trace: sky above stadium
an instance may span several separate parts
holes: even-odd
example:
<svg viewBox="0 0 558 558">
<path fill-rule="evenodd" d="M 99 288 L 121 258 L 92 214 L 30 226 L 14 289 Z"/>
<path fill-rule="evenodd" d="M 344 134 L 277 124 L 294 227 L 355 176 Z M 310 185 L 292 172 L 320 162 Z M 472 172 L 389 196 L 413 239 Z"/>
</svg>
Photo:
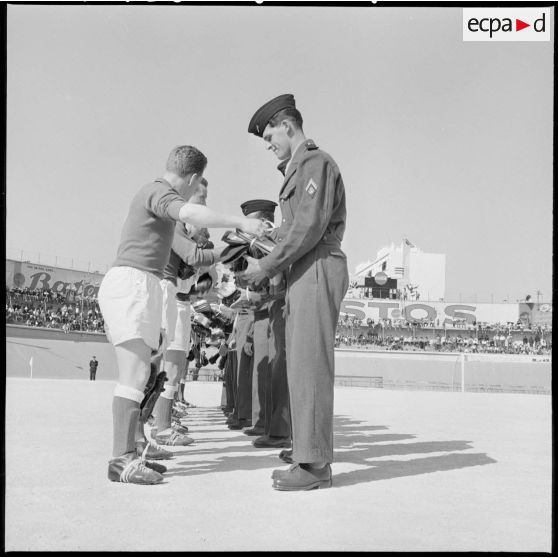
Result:
<svg viewBox="0 0 558 558">
<path fill-rule="evenodd" d="M 515 301 L 540 290 L 545 301 L 551 300 L 552 258 L 552 164 L 553 42 L 463 42 L 461 8 L 379 7 L 360 8 L 310 7 L 8 5 L 7 16 L 7 256 L 45 261 L 105 272 L 114 257 L 129 203 L 137 188 L 161 174 L 170 148 L 180 144 L 194 144 L 208 156 L 209 206 L 225 212 L 239 212 L 240 203 L 251 198 L 277 199 L 281 180 L 274 157 L 257 137 L 247 134 L 249 118 L 260 105 L 280 93 L 293 93 L 305 119 L 305 134 L 333 156 L 340 167 L 346 187 L 348 216 L 344 245 L 351 273 L 359 262 L 374 260 L 379 249 L 405 237 L 425 252 L 446 253 L 446 300 Z"/>
</svg>

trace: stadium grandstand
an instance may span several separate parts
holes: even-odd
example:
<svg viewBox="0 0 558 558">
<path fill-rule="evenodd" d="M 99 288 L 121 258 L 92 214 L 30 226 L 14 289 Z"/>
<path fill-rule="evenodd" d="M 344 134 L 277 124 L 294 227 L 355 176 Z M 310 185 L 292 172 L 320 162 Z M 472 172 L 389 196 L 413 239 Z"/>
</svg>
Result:
<svg viewBox="0 0 558 558">
<path fill-rule="evenodd" d="M 372 298 L 372 290 L 363 284 L 360 288 L 354 283 L 343 304 L 337 328 L 336 347 L 371 350 L 493 353 L 550 355 L 552 350 L 552 304 L 526 301 L 506 304 L 436 302 L 411 300 L 397 296 L 387 302 L 385 296 L 378 290 L 378 299 Z M 104 334 L 104 322 L 97 300 L 97 294 L 103 275 L 97 271 L 88 271 L 45 264 L 45 256 L 36 255 L 38 261 L 6 259 L 6 324 Z M 51 255 L 50 261 L 63 261 Z M 28 256 L 22 252 L 21 258 Z"/>
</svg>

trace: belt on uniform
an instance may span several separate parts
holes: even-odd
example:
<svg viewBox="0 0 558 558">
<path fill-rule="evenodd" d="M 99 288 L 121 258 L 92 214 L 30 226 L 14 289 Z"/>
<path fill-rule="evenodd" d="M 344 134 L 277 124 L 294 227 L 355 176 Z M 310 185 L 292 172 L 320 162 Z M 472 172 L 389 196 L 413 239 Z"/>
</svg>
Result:
<svg viewBox="0 0 558 558">
<path fill-rule="evenodd" d="M 316 247 L 322 247 L 336 248 L 341 249 L 341 241 L 334 235 L 330 233 L 326 233 L 318 243 Z"/>
<path fill-rule="evenodd" d="M 330 241 L 326 242 L 320 241 L 315 247 L 315 249 L 325 248 L 328 249 L 332 249 L 341 250 L 341 244 L 339 241 L 333 242 Z"/>
</svg>

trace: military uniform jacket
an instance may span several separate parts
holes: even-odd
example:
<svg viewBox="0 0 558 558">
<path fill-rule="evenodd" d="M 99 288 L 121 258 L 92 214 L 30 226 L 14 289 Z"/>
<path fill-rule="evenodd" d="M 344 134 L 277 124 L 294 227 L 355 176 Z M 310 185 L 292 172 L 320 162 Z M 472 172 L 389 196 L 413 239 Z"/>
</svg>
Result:
<svg viewBox="0 0 558 558">
<path fill-rule="evenodd" d="M 275 232 L 273 236 L 277 243 L 272 253 L 259 260 L 262 269 L 269 278 L 284 270 L 311 250 L 319 245 L 329 246 L 339 248 L 344 235 L 346 215 L 346 203 L 344 186 L 339 169 L 331 156 L 318 148 L 312 140 L 306 140 L 294 153 L 287 170 L 279 196 L 280 205 L 283 219 L 281 225 Z"/>
</svg>

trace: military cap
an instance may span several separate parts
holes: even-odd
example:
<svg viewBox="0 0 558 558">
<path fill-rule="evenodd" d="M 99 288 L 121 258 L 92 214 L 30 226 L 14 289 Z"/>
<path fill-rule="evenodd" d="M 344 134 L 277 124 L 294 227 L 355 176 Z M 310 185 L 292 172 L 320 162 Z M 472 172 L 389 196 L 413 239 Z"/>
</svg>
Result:
<svg viewBox="0 0 558 558">
<path fill-rule="evenodd" d="M 252 213 L 260 211 L 269 212 L 273 213 L 277 204 L 273 201 L 261 199 L 257 199 L 253 200 L 250 200 L 243 203 L 240 206 L 245 216 Z"/>
<path fill-rule="evenodd" d="M 248 128 L 248 132 L 260 137 L 262 137 L 264 129 L 275 114 L 281 110 L 288 108 L 297 108 L 293 94 L 284 94 L 276 97 L 266 103 L 257 110 L 250 121 Z"/>
</svg>

